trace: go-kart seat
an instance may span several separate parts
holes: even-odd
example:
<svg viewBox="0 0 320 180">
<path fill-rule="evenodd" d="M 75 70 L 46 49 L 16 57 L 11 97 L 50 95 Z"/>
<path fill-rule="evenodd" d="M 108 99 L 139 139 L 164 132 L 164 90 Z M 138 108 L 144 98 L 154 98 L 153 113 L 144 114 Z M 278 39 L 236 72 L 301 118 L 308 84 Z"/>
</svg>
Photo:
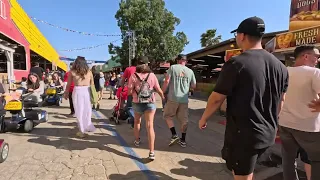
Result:
<svg viewBox="0 0 320 180">
<path fill-rule="evenodd" d="M 36 101 L 24 101 L 24 107 L 27 108 L 40 107 L 41 105 L 41 103 Z"/>
<path fill-rule="evenodd" d="M 36 97 L 38 96 L 34 96 L 31 94 L 32 95 L 25 96 L 23 99 L 23 101 L 24 107 L 29 108 L 35 107 L 39 107 L 41 106 L 43 101 L 42 100 L 41 98 L 40 100 Z"/>
</svg>

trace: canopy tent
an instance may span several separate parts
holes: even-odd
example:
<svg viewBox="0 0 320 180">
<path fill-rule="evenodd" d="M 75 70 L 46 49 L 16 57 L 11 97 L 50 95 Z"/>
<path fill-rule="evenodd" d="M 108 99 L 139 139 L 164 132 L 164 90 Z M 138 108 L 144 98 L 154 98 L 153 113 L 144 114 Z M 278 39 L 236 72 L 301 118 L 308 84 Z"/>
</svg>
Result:
<svg viewBox="0 0 320 180">
<path fill-rule="evenodd" d="M 122 66 L 121 63 L 118 62 L 120 59 L 118 56 L 116 57 L 112 57 L 114 58 L 109 59 L 105 65 L 107 65 L 107 68 L 102 72 L 106 72 L 113 71 L 114 68 L 120 67 Z"/>
<path fill-rule="evenodd" d="M 108 72 L 109 66 L 108 64 L 105 64 L 101 65 L 96 65 L 96 70 L 100 71 L 101 72 Z"/>
</svg>

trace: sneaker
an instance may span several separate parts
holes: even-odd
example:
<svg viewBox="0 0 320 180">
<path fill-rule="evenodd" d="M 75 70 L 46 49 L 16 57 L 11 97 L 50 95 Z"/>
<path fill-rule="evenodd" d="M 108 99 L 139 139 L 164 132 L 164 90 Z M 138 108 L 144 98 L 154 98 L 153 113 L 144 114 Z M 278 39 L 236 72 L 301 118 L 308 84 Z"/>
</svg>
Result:
<svg viewBox="0 0 320 180">
<path fill-rule="evenodd" d="M 76 136 L 80 138 L 84 138 L 85 137 L 84 133 L 80 132 L 78 132 L 77 131 Z"/>
<path fill-rule="evenodd" d="M 149 155 L 149 159 L 151 160 L 155 160 L 155 153 L 154 152 L 150 152 Z"/>
<path fill-rule="evenodd" d="M 170 141 L 169 146 L 170 146 L 177 142 L 180 138 L 176 135 L 172 136 Z"/>
<path fill-rule="evenodd" d="M 141 142 L 140 139 L 140 137 L 138 141 L 136 140 L 135 139 L 134 144 L 136 147 L 140 147 L 139 146 Z"/>
<path fill-rule="evenodd" d="M 134 125 L 132 123 L 130 126 L 131 129 L 134 129 Z"/>
<path fill-rule="evenodd" d="M 188 146 L 187 145 L 185 141 L 183 141 L 180 139 L 178 143 L 180 146 L 184 148 Z"/>
</svg>

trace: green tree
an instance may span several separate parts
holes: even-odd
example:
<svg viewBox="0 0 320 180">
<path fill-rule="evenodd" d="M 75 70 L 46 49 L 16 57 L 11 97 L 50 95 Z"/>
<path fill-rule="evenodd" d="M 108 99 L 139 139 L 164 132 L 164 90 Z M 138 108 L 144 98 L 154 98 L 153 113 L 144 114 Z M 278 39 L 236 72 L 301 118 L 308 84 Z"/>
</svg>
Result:
<svg viewBox="0 0 320 180">
<path fill-rule="evenodd" d="M 217 36 L 216 35 L 216 29 L 210 29 L 208 30 L 204 33 L 201 35 L 201 40 L 200 38 L 201 45 L 202 47 L 206 47 L 220 43 L 222 39 L 221 35 Z"/>
<path fill-rule="evenodd" d="M 186 44 L 188 44 L 186 35 L 182 32 L 176 32 L 174 35 L 175 26 L 179 25 L 180 21 L 174 14 L 165 8 L 165 2 L 162 0 L 122 0 L 119 4 L 119 9 L 115 15 L 122 34 L 122 46 L 117 46 L 111 43 L 109 46 L 109 53 L 112 55 L 119 56 L 121 64 L 125 66 L 128 65 L 128 46 L 129 48 L 128 39 L 126 33 L 131 30 L 135 31 L 136 41 L 136 56 L 144 55 L 149 57 L 157 62 L 166 60 L 170 60 L 182 52 Z"/>
</svg>

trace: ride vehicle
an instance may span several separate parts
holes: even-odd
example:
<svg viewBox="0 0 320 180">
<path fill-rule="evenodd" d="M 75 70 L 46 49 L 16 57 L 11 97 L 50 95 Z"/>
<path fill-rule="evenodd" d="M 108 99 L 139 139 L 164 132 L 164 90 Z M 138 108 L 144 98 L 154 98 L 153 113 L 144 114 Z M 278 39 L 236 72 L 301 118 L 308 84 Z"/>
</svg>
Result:
<svg viewBox="0 0 320 180">
<path fill-rule="evenodd" d="M 49 106 L 53 105 L 60 106 L 61 102 L 62 104 L 63 94 L 63 88 L 61 87 L 50 86 L 50 87 L 46 89 L 44 100 L 44 105 L 48 105 Z"/>
<path fill-rule="evenodd" d="M 30 93 L 24 94 L 19 96 L 19 93 L 13 92 L 15 93 L 11 94 L 11 98 L 6 98 L 8 99 L 4 109 L 7 111 L 9 111 L 12 116 L 8 118 L 4 118 L 4 127 L 2 131 L 4 132 L 7 130 L 12 129 L 17 129 L 15 130 L 23 129 L 25 133 L 26 132 L 31 132 L 35 126 L 41 123 L 44 123 L 48 121 L 48 114 L 45 110 L 39 109 L 40 108 L 42 103 L 37 101 L 32 95 L 32 93 Z"/>
<path fill-rule="evenodd" d="M 0 139 L 0 163 L 4 162 L 7 158 L 9 153 L 9 147 L 8 143 L 7 143 L 2 139 Z M 4 128 L 5 128 L 4 123 L 5 112 L 4 109 L 1 109 L 0 112 L 0 131 L 1 133 Z"/>
<path fill-rule="evenodd" d="M 0 163 L 4 162 L 7 158 L 9 153 L 9 147 L 8 143 L 7 143 L 2 139 L 0 139 Z"/>
</svg>

